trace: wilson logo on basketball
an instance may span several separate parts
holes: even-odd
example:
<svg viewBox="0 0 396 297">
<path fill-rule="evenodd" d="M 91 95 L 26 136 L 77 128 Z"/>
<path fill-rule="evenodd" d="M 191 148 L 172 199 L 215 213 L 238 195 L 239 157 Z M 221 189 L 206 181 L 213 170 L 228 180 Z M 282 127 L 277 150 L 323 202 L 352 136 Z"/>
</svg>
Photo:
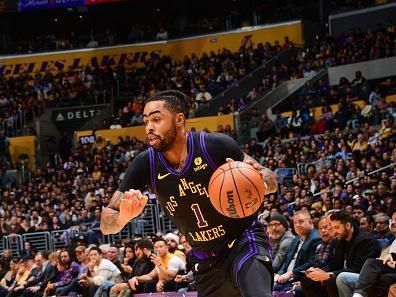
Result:
<svg viewBox="0 0 396 297">
<path fill-rule="evenodd" d="M 239 218 L 238 214 L 235 207 L 234 196 L 234 195 L 233 191 L 227 191 L 227 197 L 228 207 L 225 209 L 228 211 L 229 215 L 229 217 L 234 218 Z"/>
</svg>

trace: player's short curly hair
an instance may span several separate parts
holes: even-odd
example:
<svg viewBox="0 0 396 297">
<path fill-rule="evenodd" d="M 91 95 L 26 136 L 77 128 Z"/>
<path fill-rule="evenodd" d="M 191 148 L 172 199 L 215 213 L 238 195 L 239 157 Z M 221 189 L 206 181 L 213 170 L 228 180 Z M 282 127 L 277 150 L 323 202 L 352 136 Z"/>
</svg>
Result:
<svg viewBox="0 0 396 297">
<path fill-rule="evenodd" d="M 177 90 L 165 90 L 167 91 L 162 91 L 158 92 L 153 96 L 149 98 L 148 99 L 146 103 L 153 101 L 165 101 L 165 102 L 164 106 L 168 109 L 175 113 L 182 113 L 186 115 L 191 105 L 191 103 L 187 95 Z"/>
</svg>

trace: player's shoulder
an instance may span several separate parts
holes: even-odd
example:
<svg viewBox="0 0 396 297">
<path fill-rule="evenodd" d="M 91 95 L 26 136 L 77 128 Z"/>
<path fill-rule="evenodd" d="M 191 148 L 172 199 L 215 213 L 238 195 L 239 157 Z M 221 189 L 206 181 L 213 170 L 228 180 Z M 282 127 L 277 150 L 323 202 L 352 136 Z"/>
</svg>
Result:
<svg viewBox="0 0 396 297">
<path fill-rule="evenodd" d="M 227 143 L 236 143 L 236 141 L 231 137 L 225 134 L 216 132 L 212 132 L 210 133 L 204 133 L 205 140 L 206 144 L 213 144 L 211 143 L 217 144 L 222 143 L 220 144 Z"/>
<path fill-rule="evenodd" d="M 136 163 L 142 162 L 146 162 L 150 160 L 150 150 L 153 150 L 150 148 L 147 149 L 137 154 L 133 161 L 134 163 L 138 162 Z"/>
</svg>

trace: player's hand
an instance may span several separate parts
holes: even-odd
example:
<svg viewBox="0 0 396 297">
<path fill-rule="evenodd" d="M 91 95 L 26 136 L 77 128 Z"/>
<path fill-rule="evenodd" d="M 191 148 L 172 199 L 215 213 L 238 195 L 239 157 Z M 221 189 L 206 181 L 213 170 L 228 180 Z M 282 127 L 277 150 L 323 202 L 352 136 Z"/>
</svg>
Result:
<svg viewBox="0 0 396 297">
<path fill-rule="evenodd" d="M 261 165 L 250 160 L 244 160 L 244 163 L 246 163 L 252 166 L 254 166 L 252 167 L 261 173 L 259 174 L 263 176 L 263 175 L 261 171 L 262 166 Z M 226 158 L 226 162 L 229 163 L 233 162 L 235 161 L 231 158 Z"/>
<path fill-rule="evenodd" d="M 266 187 L 266 195 L 269 194 L 277 192 L 278 188 L 278 184 L 277 179 L 275 173 L 271 170 L 267 168 L 262 167 L 260 164 L 256 163 L 251 160 L 248 159 L 243 161 L 246 163 L 250 165 L 259 172 L 263 179 L 264 183 Z M 230 163 L 235 161 L 231 158 L 226 158 L 226 163 Z"/>
<path fill-rule="evenodd" d="M 140 285 L 139 284 L 139 283 L 136 277 L 132 277 L 134 278 L 128 280 L 128 282 L 132 290 L 136 291 L 136 286 Z"/>
<path fill-rule="evenodd" d="M 123 198 L 120 203 L 119 210 L 119 220 L 123 223 L 127 223 L 134 218 L 140 215 L 146 205 L 148 201 L 148 197 L 144 195 L 138 190 L 131 189 L 128 191 L 123 193 Z"/>
</svg>

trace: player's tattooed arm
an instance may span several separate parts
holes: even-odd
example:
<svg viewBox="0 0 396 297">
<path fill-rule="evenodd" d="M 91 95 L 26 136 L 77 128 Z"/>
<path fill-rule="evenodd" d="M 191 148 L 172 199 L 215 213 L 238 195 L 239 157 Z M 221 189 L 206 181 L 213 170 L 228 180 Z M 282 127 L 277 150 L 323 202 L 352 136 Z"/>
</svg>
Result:
<svg viewBox="0 0 396 297">
<path fill-rule="evenodd" d="M 275 193 L 278 189 L 278 184 L 277 179 L 275 173 L 271 170 L 262 166 L 259 162 L 250 156 L 246 154 L 244 154 L 244 162 L 246 162 L 256 167 L 263 173 L 263 180 L 267 186 L 266 194 Z"/>
<path fill-rule="evenodd" d="M 123 228 L 125 224 L 122 224 L 119 219 L 119 208 L 121 201 L 123 198 L 123 193 L 119 191 L 116 191 L 113 195 L 107 207 L 103 209 L 101 216 L 101 219 L 100 228 L 103 234 L 112 234 L 117 233 Z"/>
</svg>

